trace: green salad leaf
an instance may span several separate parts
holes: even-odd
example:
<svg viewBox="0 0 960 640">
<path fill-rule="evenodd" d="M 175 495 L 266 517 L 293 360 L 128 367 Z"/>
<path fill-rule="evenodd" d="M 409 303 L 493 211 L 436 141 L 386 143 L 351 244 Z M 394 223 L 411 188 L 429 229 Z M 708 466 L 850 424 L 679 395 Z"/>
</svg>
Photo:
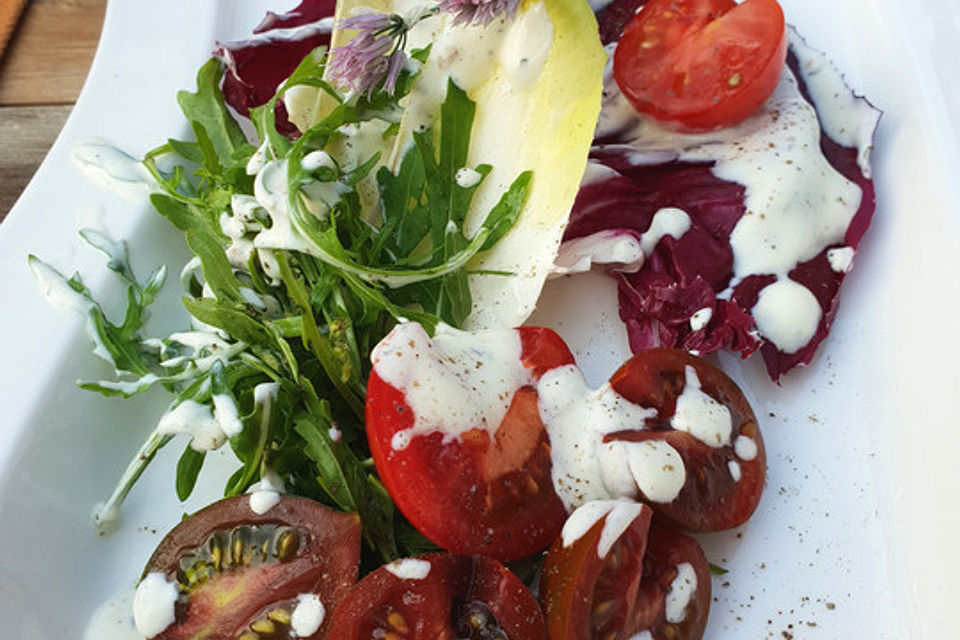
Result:
<svg viewBox="0 0 960 640">
<path fill-rule="evenodd" d="M 193 491 L 209 450 L 228 442 L 240 464 L 223 488 L 226 496 L 243 493 L 269 472 L 281 477 L 288 490 L 361 515 L 366 552 L 374 564 L 434 548 L 399 515 L 375 473 L 367 445 L 363 421 L 370 350 L 402 319 L 416 320 L 432 331 L 441 322 L 459 326 L 472 308 L 465 266 L 472 257 L 491 248 L 512 226 L 522 211 L 533 176 L 520 173 L 477 229 L 468 235 L 463 223 L 476 191 L 492 167 L 466 167 L 476 105 L 451 79 L 435 127 L 419 132 L 393 168 L 384 161 L 404 110 L 400 103 L 413 84 L 416 71 L 403 70 L 392 95 L 383 92 L 345 97 L 323 80 L 327 52 L 322 48 L 308 54 L 271 100 L 249 113 L 258 139 L 250 141 L 223 101 L 221 64 L 212 59 L 198 71 L 195 92 L 181 91 L 177 99 L 194 135 L 192 140 L 169 140 L 148 153 L 143 162 L 154 182 L 149 202 L 180 232 L 194 257 L 180 275 L 191 328 L 162 338 L 144 337 L 144 321 L 167 273 L 160 267 L 141 283 L 130 266 L 125 245 L 88 229 L 81 237 L 107 257 L 107 266 L 126 284 L 127 302 L 122 322 L 112 322 L 77 275 L 69 279 L 35 257 L 29 260 L 50 300 L 85 313 L 96 353 L 115 367 L 116 379 L 79 382 L 81 387 L 108 396 L 130 397 L 158 386 L 173 394 L 169 408 L 136 455 L 98 515 L 106 525 L 158 450 L 180 435 L 187 437 L 176 468 L 175 494 L 184 501 Z M 277 132 L 274 109 L 284 92 L 298 86 L 317 87 L 334 98 L 331 111 L 293 141 Z M 384 145 L 367 153 L 350 155 L 339 151 L 358 131 L 377 132 Z M 410 53 L 415 60 L 426 61 L 430 48 Z M 184 414 L 205 424 L 204 437 Z"/>
</svg>

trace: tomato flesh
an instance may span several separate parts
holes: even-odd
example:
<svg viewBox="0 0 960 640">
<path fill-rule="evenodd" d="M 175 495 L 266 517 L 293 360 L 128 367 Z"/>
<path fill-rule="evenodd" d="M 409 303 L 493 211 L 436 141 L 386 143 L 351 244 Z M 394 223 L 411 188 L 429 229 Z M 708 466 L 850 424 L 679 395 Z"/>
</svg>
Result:
<svg viewBox="0 0 960 640">
<path fill-rule="evenodd" d="M 568 546 L 559 537 L 552 545 L 547 554 L 540 582 L 540 597 L 546 616 L 550 640 L 585 640 L 628 637 L 634 628 L 633 619 L 643 573 L 642 561 L 647 543 L 647 534 L 650 524 L 651 510 L 644 506 L 602 558 L 597 551 L 608 515 L 595 523 L 585 534 Z"/>
<path fill-rule="evenodd" d="M 439 553 L 401 561 L 382 567 L 365 577 L 350 590 L 333 612 L 329 637 L 341 640 L 366 640 L 370 638 L 391 638 L 397 640 L 484 640 L 498 637 L 513 640 L 541 640 L 546 637 L 544 617 L 534 597 L 518 578 L 497 561 L 485 556 L 467 556 Z M 415 575 L 404 575 L 404 563 L 414 563 Z"/>
<path fill-rule="evenodd" d="M 710 130 L 736 124 L 755 112 L 774 91 L 786 58 L 787 42 L 783 11 L 776 0 L 746 0 L 741 4 L 728 0 L 650 0 L 626 27 L 614 54 L 614 77 L 624 96 L 638 111 L 654 118 L 673 128 L 688 131 Z"/>
<path fill-rule="evenodd" d="M 632 441 L 661 440 L 672 446 L 683 460 L 686 473 L 685 482 L 678 496 L 671 502 L 648 502 L 654 511 L 654 521 L 660 524 L 690 531 L 717 531 L 731 528 L 746 522 L 758 505 L 763 490 L 766 468 L 765 450 L 761 433 L 751 406 L 735 383 L 717 367 L 682 350 L 660 348 L 637 353 L 610 378 L 610 386 L 631 402 L 657 410 L 657 417 L 648 420 L 644 429 L 617 432 L 606 435 L 606 441 Z M 692 367 L 699 381 L 701 390 L 729 411 L 731 430 L 729 441 L 721 446 L 711 446 L 687 432 L 674 429 L 670 422 L 677 410 L 677 401 L 684 391 L 687 367 Z M 736 442 L 741 437 L 749 441 L 753 455 L 742 457 L 737 453 Z"/>
<path fill-rule="evenodd" d="M 331 608 L 356 580 L 361 530 L 358 515 L 333 511 L 313 500 L 283 495 L 279 502 L 262 515 L 251 510 L 249 496 L 239 496 L 216 502 L 184 520 L 163 539 L 148 562 L 144 574 L 159 573 L 178 583 L 181 596 L 175 608 L 175 622 L 154 638 L 162 640 L 233 640 L 245 633 L 257 631 L 262 638 L 271 638 L 268 628 L 281 635 L 288 634 L 289 617 L 300 593 L 317 594 L 326 608 Z M 324 623 L 311 638 L 322 638 L 328 625 Z"/>
<path fill-rule="evenodd" d="M 612 516 L 608 514 L 596 523 L 582 536 L 565 546 L 562 538 L 557 539 L 547 553 L 540 585 L 540 597 L 547 619 L 549 640 L 625 640 L 646 631 L 656 640 L 700 640 L 705 629 L 711 595 L 709 564 L 695 539 L 675 531 L 652 526 L 650 509 L 643 506 L 602 557 L 599 552 L 601 540 Z"/>
<path fill-rule="evenodd" d="M 558 533 L 567 514 L 552 485 L 549 439 L 539 416 L 536 391 L 530 385 L 516 390 L 504 418 L 492 436 L 483 428 L 471 429 L 455 439 L 440 431 L 414 436 L 403 449 L 394 448 L 393 439 L 396 433 L 412 428 L 416 418 L 403 393 L 383 380 L 374 369 L 368 383 L 366 418 L 369 445 L 379 476 L 400 510 L 421 533 L 446 550 L 464 554 L 482 553 L 504 561 L 519 559 L 547 547 Z M 535 379 L 546 370 L 573 362 L 572 354 L 559 336 L 547 329 L 520 327 L 521 361 Z"/>
</svg>

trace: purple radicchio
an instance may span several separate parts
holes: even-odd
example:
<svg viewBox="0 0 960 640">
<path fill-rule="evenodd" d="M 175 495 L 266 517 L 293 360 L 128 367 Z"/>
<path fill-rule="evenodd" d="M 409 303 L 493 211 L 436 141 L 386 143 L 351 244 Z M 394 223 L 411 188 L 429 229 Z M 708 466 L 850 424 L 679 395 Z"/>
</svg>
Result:
<svg viewBox="0 0 960 640">
<path fill-rule="evenodd" d="M 317 46 L 329 45 L 333 18 L 336 4 L 335 0 L 304 0 L 297 7 L 283 14 L 269 12 L 254 31 L 254 35 L 246 39 L 219 44 L 214 55 L 226 65 L 223 89 L 226 102 L 239 113 L 246 116 L 250 109 L 264 104 L 273 97 L 279 85 L 293 72 L 304 57 Z M 283 102 L 277 101 L 277 130 L 291 138 L 300 134 L 295 126 L 289 122 Z"/>
<path fill-rule="evenodd" d="M 842 145 L 820 130 L 820 150 L 833 169 L 858 187 L 862 196 L 841 240 L 796 263 L 785 277 L 807 288 L 819 307 L 819 319 L 802 347 L 786 352 L 761 335 L 752 312 L 765 288 L 779 279 L 775 273 L 754 273 L 735 279 L 731 234 L 746 212 L 746 186 L 717 176 L 710 161 L 679 160 L 680 153 L 640 154 L 624 131 L 603 131 L 591 150 L 591 168 L 575 202 L 564 238 L 563 256 L 571 243 L 614 231 L 633 235 L 638 246 L 643 235 L 650 232 L 657 211 L 675 207 L 690 216 L 685 232 L 658 237 L 654 246 L 646 247 L 641 268 L 608 270 L 618 283 L 620 317 L 625 323 L 633 352 L 661 345 L 708 353 L 727 348 L 746 357 L 759 348 L 772 380 L 796 366 L 808 364 L 829 330 L 837 310 L 839 290 L 853 254 L 868 227 L 875 208 L 874 190 L 862 149 Z M 615 0 L 598 13 L 602 40 L 613 43 L 644 0 Z M 819 110 L 830 107 L 814 103 L 801 71 L 797 48 L 793 45 L 787 63 L 796 78 L 801 95 Z M 851 97 L 871 133 L 880 115 L 862 99 Z M 610 74 L 605 81 L 605 108 L 620 94 Z"/>
</svg>

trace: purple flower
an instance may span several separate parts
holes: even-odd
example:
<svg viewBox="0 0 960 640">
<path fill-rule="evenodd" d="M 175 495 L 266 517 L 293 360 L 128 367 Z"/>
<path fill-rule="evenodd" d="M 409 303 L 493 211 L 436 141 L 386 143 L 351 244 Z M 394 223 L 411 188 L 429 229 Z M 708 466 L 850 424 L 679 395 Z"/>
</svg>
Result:
<svg viewBox="0 0 960 640">
<path fill-rule="evenodd" d="M 329 66 L 330 77 L 342 87 L 347 87 L 361 94 L 371 95 L 378 85 L 383 84 L 383 90 L 392 95 L 406 58 L 402 48 L 408 26 L 400 16 L 380 13 L 364 13 L 341 20 L 340 28 L 359 32 L 347 43 L 331 51 Z"/>
<path fill-rule="evenodd" d="M 486 25 L 499 17 L 512 18 L 519 5 L 519 0 L 440 0 L 439 6 L 441 11 L 454 15 L 454 24 Z"/>
</svg>

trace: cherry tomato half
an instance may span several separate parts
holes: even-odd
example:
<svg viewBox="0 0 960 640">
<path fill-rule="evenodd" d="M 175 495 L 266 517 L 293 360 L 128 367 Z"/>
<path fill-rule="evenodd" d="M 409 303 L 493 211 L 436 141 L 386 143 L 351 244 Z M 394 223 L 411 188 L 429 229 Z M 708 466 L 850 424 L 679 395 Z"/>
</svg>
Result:
<svg viewBox="0 0 960 640">
<path fill-rule="evenodd" d="M 329 636 L 338 640 L 366 640 L 372 638 L 384 638 L 398 640 L 484 640 L 498 638 L 514 640 L 543 640 L 546 636 L 543 614 L 533 596 L 518 578 L 497 561 L 485 556 L 467 556 L 439 553 L 394 562 L 378 569 L 365 577 L 350 590 L 333 612 Z"/>
<path fill-rule="evenodd" d="M 709 130 L 736 124 L 750 115 L 770 96 L 778 83 L 786 56 L 787 41 L 783 11 L 776 0 L 745 0 L 741 5 L 732 0 L 650 0 L 627 26 L 614 54 L 614 77 L 623 94 L 637 110 L 678 129 L 694 131 Z"/>
<path fill-rule="evenodd" d="M 765 449 L 756 418 L 748 402 L 736 384 L 717 367 L 682 350 L 659 348 L 637 353 L 610 378 L 611 387 L 631 402 L 657 410 L 657 417 L 648 420 L 645 429 L 615 432 L 606 436 L 607 441 L 664 441 L 678 452 L 685 466 L 685 481 L 677 497 L 671 502 L 648 502 L 654 511 L 654 522 L 672 527 L 692 531 L 716 531 L 732 528 L 745 522 L 755 510 L 762 494 L 766 469 Z M 678 401 L 686 391 L 692 408 L 686 421 L 692 423 L 720 412 L 730 431 L 722 439 L 709 429 L 695 437 L 696 423 L 688 430 L 677 430 L 674 418 L 678 413 Z"/>
<path fill-rule="evenodd" d="M 519 559 L 546 548 L 558 533 L 567 514 L 552 485 L 549 439 L 540 418 L 536 391 L 528 385 L 514 391 L 510 406 L 493 437 L 479 426 L 453 439 L 440 431 L 414 436 L 404 448 L 394 448 L 394 435 L 413 427 L 416 418 L 403 393 L 383 380 L 374 369 L 367 386 L 366 427 L 372 456 L 383 483 L 401 511 L 420 532 L 446 550 L 465 554 L 482 553 L 504 561 Z M 574 358 L 560 336 L 548 329 L 525 327 L 515 330 L 520 334 L 522 363 L 535 379 L 548 369 L 572 363 Z M 477 367 L 484 363 L 459 363 Z"/>
<path fill-rule="evenodd" d="M 251 509 L 249 496 L 239 496 L 216 502 L 184 520 L 163 539 L 148 562 L 144 574 L 161 573 L 170 581 L 176 582 L 180 595 L 175 605 L 175 622 L 154 638 L 162 640 L 233 640 L 255 634 L 260 638 L 287 637 L 291 636 L 291 618 L 298 603 L 298 594 L 314 594 L 327 610 L 331 609 L 357 579 L 361 529 L 358 515 L 333 511 L 310 499 L 282 495 L 279 502 L 261 515 Z M 327 626 L 324 622 L 310 638 L 322 638 Z"/>
<path fill-rule="evenodd" d="M 586 511 L 604 504 L 617 505 L 577 538 L 567 541 L 567 524 L 563 535 L 556 540 L 547 553 L 540 585 L 540 596 L 546 616 L 550 640 L 625 640 L 647 631 L 654 640 L 699 640 L 705 628 L 710 603 L 711 589 L 709 567 L 702 551 L 695 540 L 678 532 L 650 526 L 649 507 L 622 502 L 603 501 L 584 504 L 571 517 L 571 521 Z"/>
</svg>

